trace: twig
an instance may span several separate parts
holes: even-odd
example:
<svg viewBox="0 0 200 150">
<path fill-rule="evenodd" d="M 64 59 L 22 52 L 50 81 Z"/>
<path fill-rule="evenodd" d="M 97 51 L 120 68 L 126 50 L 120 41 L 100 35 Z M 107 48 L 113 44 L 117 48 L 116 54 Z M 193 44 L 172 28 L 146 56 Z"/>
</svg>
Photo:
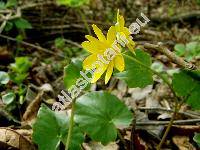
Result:
<svg viewBox="0 0 200 150">
<path fill-rule="evenodd" d="M 37 49 L 44 52 L 52 55 L 56 55 L 62 58 L 66 58 L 62 55 L 60 54 L 58 54 L 49 50 L 45 48 L 43 48 L 39 46 L 37 46 L 33 44 L 23 41 L 18 41 L 14 38 L 4 35 L 0 34 L 0 38 L 1 36 L 2 38 L 17 42 L 18 42 L 24 45 Z"/>
<path fill-rule="evenodd" d="M 144 110 L 153 111 L 151 110 L 158 111 L 164 111 L 172 113 L 175 111 L 171 109 L 161 108 L 163 107 L 155 108 L 142 107 L 138 107 L 140 108 L 137 108 L 137 110 Z M 177 113 L 180 114 L 184 115 L 188 117 L 191 117 L 193 119 L 200 119 L 200 115 L 190 114 L 192 113 L 180 111 Z"/>
<path fill-rule="evenodd" d="M 168 125 L 170 121 L 137 121 L 136 124 L 138 126 L 142 126 L 155 125 L 153 126 L 162 125 Z M 197 123 L 200 123 L 200 119 L 190 119 L 186 120 L 177 120 L 173 122 L 173 125 L 185 125 Z"/>
<path fill-rule="evenodd" d="M 136 149 L 134 141 L 136 137 L 136 129 L 135 131 L 136 127 L 136 120 L 135 116 L 136 116 L 135 110 L 133 110 L 133 115 L 134 117 L 132 122 L 131 135 L 130 149 L 131 150 L 135 150 Z"/>
<path fill-rule="evenodd" d="M 79 48 L 81 48 L 83 47 L 79 44 L 75 42 L 68 39 L 64 39 L 65 42 L 66 40 L 66 42 Z"/>
<path fill-rule="evenodd" d="M 188 70 L 194 70 L 198 68 L 193 64 L 189 63 L 185 61 L 181 58 L 177 56 L 167 48 L 161 45 L 162 44 L 157 45 L 148 43 L 145 43 L 144 46 L 144 48 L 149 49 L 153 49 L 158 51 L 164 54 L 169 58 L 175 63 L 182 67 L 183 68 L 187 69 Z"/>
<path fill-rule="evenodd" d="M 0 28 L 0 35 L 2 33 L 6 25 L 7 21 L 7 20 L 11 15 L 13 13 L 8 13 L 10 14 L 6 15 L 5 19 L 1 25 Z"/>
<path fill-rule="evenodd" d="M 84 23 L 85 27 L 90 35 L 91 35 L 91 31 L 85 16 L 83 12 L 81 12 L 81 11 L 78 7 L 78 11 Z"/>
<path fill-rule="evenodd" d="M 185 20 L 193 18 L 200 18 L 200 11 L 196 10 L 195 11 L 191 11 L 177 15 L 170 17 L 152 17 L 151 19 L 152 21 L 163 22 L 163 21 L 168 22 L 166 21 L 171 22 L 177 22 L 183 20 Z"/>
<path fill-rule="evenodd" d="M 16 19 L 21 17 L 21 9 L 22 8 L 18 7 L 15 15 L 7 17 L 2 18 L 1 20 L 0 18 L 0 22 L 2 22 L 10 20 Z M 12 14 L 12 11 L 10 11 L 9 14 Z"/>
</svg>

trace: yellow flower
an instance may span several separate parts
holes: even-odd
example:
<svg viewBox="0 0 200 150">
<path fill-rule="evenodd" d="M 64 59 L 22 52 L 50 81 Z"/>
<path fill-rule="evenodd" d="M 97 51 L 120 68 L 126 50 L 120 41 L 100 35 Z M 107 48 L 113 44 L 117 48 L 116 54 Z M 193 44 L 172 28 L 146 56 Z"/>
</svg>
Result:
<svg viewBox="0 0 200 150">
<path fill-rule="evenodd" d="M 124 61 L 124 59 L 120 52 L 121 50 L 120 46 L 116 44 L 114 48 L 113 45 L 115 43 L 116 37 L 116 30 L 114 26 L 111 26 L 108 31 L 107 36 L 108 37 L 105 37 L 101 30 L 95 25 L 92 25 L 94 31 L 98 38 L 98 39 L 92 36 L 88 35 L 86 35 L 86 38 L 89 40 L 82 43 L 82 47 L 91 53 L 83 62 L 83 68 L 87 70 L 90 69 L 95 69 L 91 82 L 91 83 L 95 83 L 102 75 L 105 71 L 106 72 L 105 77 L 105 84 L 107 84 L 113 72 L 113 68 L 115 68 L 120 71 L 120 72 L 124 70 L 125 66 Z M 110 52 L 113 54 L 111 59 L 110 55 L 107 54 Z M 104 62 L 102 58 L 102 57 L 100 58 L 101 55 L 104 59 Z"/>
<path fill-rule="evenodd" d="M 125 37 L 128 42 L 127 42 L 126 46 L 133 52 L 135 47 L 135 43 L 132 39 L 131 37 L 131 33 L 128 28 L 123 25 L 125 25 L 125 21 L 123 16 L 119 14 L 119 10 L 118 9 L 117 16 L 117 23 L 115 24 L 115 28 L 118 35 L 117 38 L 118 40 L 122 40 L 119 38 L 124 37 Z"/>
</svg>

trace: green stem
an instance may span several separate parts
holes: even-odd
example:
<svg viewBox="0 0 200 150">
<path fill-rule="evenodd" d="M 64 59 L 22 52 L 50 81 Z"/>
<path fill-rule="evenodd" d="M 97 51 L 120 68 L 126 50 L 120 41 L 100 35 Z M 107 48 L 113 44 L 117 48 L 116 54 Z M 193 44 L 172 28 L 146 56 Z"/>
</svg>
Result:
<svg viewBox="0 0 200 150">
<path fill-rule="evenodd" d="M 68 134 L 67 139 L 66 146 L 65 150 L 68 150 L 69 148 L 70 143 L 72 135 L 73 128 L 74 124 L 74 120 L 75 106 L 75 98 L 72 102 L 72 106 L 70 120 Z"/>
<path fill-rule="evenodd" d="M 78 7 L 78 11 L 80 15 L 82 20 L 83 20 L 85 26 L 89 34 L 91 35 L 91 31 L 88 24 L 85 16 L 83 12 L 81 12 L 81 11 Z"/>
<path fill-rule="evenodd" d="M 169 123 L 165 132 L 162 138 L 160 143 L 159 144 L 157 148 L 157 150 L 160 150 L 170 130 L 173 124 L 174 119 L 175 121 L 176 114 L 177 114 L 179 110 L 181 105 L 179 105 L 179 101 L 183 101 L 182 100 L 181 98 L 177 96 L 172 87 L 172 86 L 168 80 L 160 73 L 152 69 L 141 62 L 133 57 L 130 56 L 125 54 L 121 54 L 128 58 L 132 60 L 137 63 L 146 68 L 159 77 L 168 85 L 173 94 L 175 98 L 175 110 L 171 118 L 170 123 Z"/>
<path fill-rule="evenodd" d="M 175 104 L 175 109 L 173 114 L 168 125 L 166 130 L 165 131 L 164 135 L 162 137 L 161 141 L 157 147 L 156 149 L 159 150 L 162 148 L 163 143 L 164 143 L 167 136 L 172 126 L 175 119 L 176 115 L 178 112 L 180 108 L 180 105 L 179 107 L 178 103 Z"/>
</svg>

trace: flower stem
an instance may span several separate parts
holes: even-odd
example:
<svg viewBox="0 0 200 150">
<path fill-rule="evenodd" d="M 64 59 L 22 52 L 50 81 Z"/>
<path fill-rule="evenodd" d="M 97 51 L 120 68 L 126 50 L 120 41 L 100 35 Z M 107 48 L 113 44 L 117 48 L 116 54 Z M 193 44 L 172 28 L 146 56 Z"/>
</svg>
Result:
<svg viewBox="0 0 200 150">
<path fill-rule="evenodd" d="M 173 113 L 169 123 L 166 130 L 165 131 L 165 132 L 162 138 L 160 143 L 159 144 L 156 149 L 159 150 L 162 148 L 163 143 L 164 143 L 167 136 L 172 126 L 175 119 L 176 115 L 178 112 L 180 108 L 180 107 L 177 102 L 175 105 L 175 108 L 174 113 Z"/>
<path fill-rule="evenodd" d="M 89 27 L 88 23 L 85 16 L 83 12 L 81 12 L 81 11 L 78 7 L 78 11 L 81 17 L 82 21 L 83 21 L 86 28 L 89 34 L 91 35 L 91 31 Z"/>
<path fill-rule="evenodd" d="M 72 100 L 72 106 L 70 120 L 68 134 L 67 139 L 66 146 L 65 150 L 68 150 L 69 148 L 70 143 L 72 135 L 73 127 L 74 123 L 74 119 L 75 107 L 75 100 L 76 99 Z"/>
</svg>

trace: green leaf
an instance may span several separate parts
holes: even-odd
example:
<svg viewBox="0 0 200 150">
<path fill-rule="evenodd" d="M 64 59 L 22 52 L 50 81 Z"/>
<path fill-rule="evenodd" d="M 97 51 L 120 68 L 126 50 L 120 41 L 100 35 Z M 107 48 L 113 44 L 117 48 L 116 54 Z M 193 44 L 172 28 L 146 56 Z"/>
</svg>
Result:
<svg viewBox="0 0 200 150">
<path fill-rule="evenodd" d="M 6 9 L 6 6 L 4 2 L 0 2 L 0 10 L 5 9 Z"/>
<path fill-rule="evenodd" d="M 133 61 L 132 59 L 125 57 L 126 70 L 123 72 L 115 74 L 116 77 L 125 81 L 128 85 L 128 86 L 132 88 L 137 87 L 143 88 L 147 86 L 148 85 L 153 84 L 153 80 L 152 76 L 153 76 L 152 72 L 148 69 Z M 150 68 L 152 63 L 151 60 L 151 58 L 149 54 L 141 50 L 138 49 L 135 51 L 136 55 L 131 55 L 131 57 L 133 57 L 144 64 Z"/>
<path fill-rule="evenodd" d="M 71 63 L 64 68 L 64 84 L 66 88 L 70 88 L 73 85 L 75 85 L 77 80 L 80 76 L 80 72 L 82 69 L 82 61 L 81 61 L 77 59 L 73 59 Z"/>
<path fill-rule="evenodd" d="M 187 51 L 193 51 L 197 48 L 198 44 L 198 42 L 189 42 L 191 43 L 187 43 L 186 46 Z"/>
<path fill-rule="evenodd" d="M 32 27 L 32 26 L 27 20 L 22 18 L 17 18 L 19 19 L 15 19 L 14 22 L 17 28 L 20 29 L 31 29 Z"/>
<path fill-rule="evenodd" d="M 72 7 L 79 7 L 85 4 L 88 4 L 89 2 L 89 0 L 57 0 L 57 4 L 60 5 L 66 5 Z"/>
<path fill-rule="evenodd" d="M 182 96 L 186 96 L 193 90 L 196 85 L 196 81 L 185 72 L 184 71 L 180 71 L 182 72 L 177 73 L 176 72 L 173 76 L 172 84 L 173 88 L 177 94 L 177 95 Z"/>
<path fill-rule="evenodd" d="M 47 106 L 44 105 L 43 104 L 38 113 L 37 119 L 34 125 L 33 126 L 33 140 L 39 147 L 39 149 L 44 150 L 57 150 L 60 144 L 60 142 L 66 143 L 67 134 L 68 130 L 68 118 L 65 112 L 57 112 L 57 113 L 49 109 Z M 70 147 L 71 150 L 81 149 L 80 148 L 80 144 L 84 141 L 84 137 L 80 130 L 77 126 L 74 126 L 72 136 Z"/>
<path fill-rule="evenodd" d="M 181 71 L 181 72 L 174 74 L 173 77 L 172 84 L 173 88 L 177 94 L 178 96 L 182 96 L 186 99 L 186 103 L 190 105 L 193 109 L 200 109 L 200 73 L 197 71 L 189 72 L 191 71 Z"/>
<path fill-rule="evenodd" d="M 127 127 L 129 126 L 131 122 L 133 117 L 131 113 L 122 101 L 120 101 L 117 97 L 106 92 L 92 92 L 94 93 L 89 93 L 82 96 L 77 99 L 75 107 L 76 111 L 75 112 L 75 121 L 79 124 L 80 128 L 88 134 L 92 139 L 93 140 L 103 142 L 101 143 L 106 144 L 112 141 L 116 140 L 117 134 L 117 127 Z"/>
<path fill-rule="evenodd" d="M 13 82 L 17 84 L 20 84 L 27 78 L 28 74 L 22 73 L 23 74 L 10 73 L 10 77 Z"/>
<path fill-rule="evenodd" d="M 200 148 L 200 133 L 195 133 L 195 135 L 193 139 L 199 146 Z"/>
<path fill-rule="evenodd" d="M 200 110 L 200 84 L 198 84 L 194 89 L 191 94 L 188 95 L 190 95 L 187 100 L 188 101 L 186 101 L 188 105 L 190 105 L 193 109 Z"/>
<path fill-rule="evenodd" d="M 6 6 L 7 8 L 17 6 L 17 0 L 8 0 L 6 4 Z"/>
<path fill-rule="evenodd" d="M 158 72 L 163 72 L 164 68 L 164 65 L 160 62 L 154 62 L 151 66 L 152 69 Z"/>
<path fill-rule="evenodd" d="M 6 23 L 5 30 L 6 32 L 10 31 L 13 27 L 13 23 L 9 21 Z"/>
<path fill-rule="evenodd" d="M 2 96 L 2 100 L 4 104 L 9 105 L 10 104 L 14 101 L 15 97 L 15 93 L 11 92 L 8 93 Z"/>
<path fill-rule="evenodd" d="M 176 55 L 181 56 L 183 56 L 185 54 L 186 50 L 186 48 L 184 44 L 176 44 L 174 48 L 175 50 Z"/>
<path fill-rule="evenodd" d="M 62 38 L 56 38 L 55 40 L 55 44 L 56 48 L 57 48 L 61 49 L 65 47 L 65 40 Z"/>
<path fill-rule="evenodd" d="M 11 67 L 13 71 L 17 73 L 22 73 L 20 74 L 28 72 L 29 68 L 33 65 L 32 64 L 29 59 L 28 57 L 16 57 L 15 59 L 15 63 L 10 65 L 12 66 Z"/>
<path fill-rule="evenodd" d="M 7 84 L 8 83 L 10 79 L 8 73 L 4 72 L 5 71 L 0 71 L 0 85 L 3 84 Z"/>
</svg>

